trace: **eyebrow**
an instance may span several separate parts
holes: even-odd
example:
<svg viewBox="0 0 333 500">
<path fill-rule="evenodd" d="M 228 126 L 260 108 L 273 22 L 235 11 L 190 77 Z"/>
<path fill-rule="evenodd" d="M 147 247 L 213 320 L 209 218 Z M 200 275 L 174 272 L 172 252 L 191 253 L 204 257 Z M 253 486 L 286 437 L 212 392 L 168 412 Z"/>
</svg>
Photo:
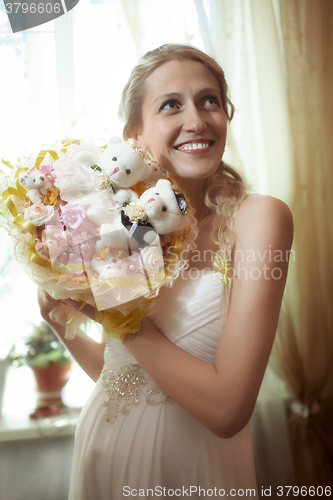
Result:
<svg viewBox="0 0 333 500">
<path fill-rule="evenodd" d="M 163 101 L 167 99 L 178 98 L 184 93 L 180 92 L 176 92 L 172 91 L 174 92 L 167 93 L 157 97 L 153 103 L 153 105 L 159 101 Z M 197 93 L 197 95 L 200 95 L 208 93 L 216 93 L 221 96 L 220 90 L 217 89 L 212 87 L 208 87 L 206 88 L 200 89 Z"/>
</svg>

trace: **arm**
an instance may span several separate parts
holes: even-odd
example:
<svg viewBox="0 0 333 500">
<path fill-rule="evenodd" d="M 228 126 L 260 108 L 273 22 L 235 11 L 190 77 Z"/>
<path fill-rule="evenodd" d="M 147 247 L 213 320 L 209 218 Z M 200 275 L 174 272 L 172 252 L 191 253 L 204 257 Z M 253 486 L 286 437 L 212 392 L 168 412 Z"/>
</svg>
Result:
<svg viewBox="0 0 333 500">
<path fill-rule="evenodd" d="M 159 332 L 155 328 L 148 320 L 144 320 L 139 334 L 126 336 L 125 345 L 145 370 L 166 393 L 204 425 L 220 437 L 227 438 L 233 436 L 245 426 L 251 416 L 267 364 L 275 335 L 287 272 L 288 264 L 285 254 L 291 247 L 293 231 L 292 217 L 286 205 L 272 197 L 250 196 L 243 202 L 235 221 L 235 230 L 238 240 L 236 247 L 234 267 L 236 275 L 233 280 L 229 313 L 216 353 L 214 364 L 207 363 L 195 357 L 174 345 Z M 283 253 L 283 260 L 272 259 Z"/>
<path fill-rule="evenodd" d="M 43 290 L 39 289 L 38 292 L 38 299 L 43 319 L 48 322 L 52 329 L 71 353 L 74 358 L 87 374 L 95 381 L 97 381 L 103 366 L 104 357 L 103 356 L 105 346 L 104 342 L 98 343 L 92 340 L 78 336 L 73 339 L 69 340 L 65 338 L 65 327 L 58 323 L 51 321 L 49 315 L 52 310 L 57 305 L 58 301 L 54 300 Z M 77 307 L 81 304 L 74 301 L 65 301 Z"/>
</svg>

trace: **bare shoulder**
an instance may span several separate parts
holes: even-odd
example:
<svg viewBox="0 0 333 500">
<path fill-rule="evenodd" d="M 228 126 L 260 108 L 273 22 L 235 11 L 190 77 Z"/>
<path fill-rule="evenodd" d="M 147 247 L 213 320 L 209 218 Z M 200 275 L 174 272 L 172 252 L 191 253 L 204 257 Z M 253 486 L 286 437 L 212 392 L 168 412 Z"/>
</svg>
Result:
<svg viewBox="0 0 333 500">
<path fill-rule="evenodd" d="M 251 220 L 258 219 L 263 221 L 268 220 L 280 220 L 284 222 L 288 225 L 293 225 L 293 220 L 291 212 L 288 206 L 282 201 L 274 197 L 268 195 L 252 194 L 247 196 L 241 204 L 238 212 L 235 218 L 235 224 L 247 223 Z"/>
<path fill-rule="evenodd" d="M 284 246 L 290 248 L 293 237 L 293 219 L 292 214 L 288 206 L 282 201 L 272 196 L 255 194 L 252 194 L 247 196 L 241 204 L 238 212 L 235 218 L 234 230 L 238 238 L 243 239 L 248 239 L 257 238 L 259 234 L 262 239 L 271 240 L 270 243 Z"/>
</svg>

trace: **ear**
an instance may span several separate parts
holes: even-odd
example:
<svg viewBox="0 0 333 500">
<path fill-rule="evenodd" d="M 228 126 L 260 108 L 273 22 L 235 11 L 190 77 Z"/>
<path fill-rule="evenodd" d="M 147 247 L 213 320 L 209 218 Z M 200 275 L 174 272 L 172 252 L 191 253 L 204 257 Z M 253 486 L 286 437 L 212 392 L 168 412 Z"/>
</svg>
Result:
<svg viewBox="0 0 333 500">
<path fill-rule="evenodd" d="M 140 142 L 143 149 L 145 150 L 147 149 L 147 145 L 143 137 L 142 131 L 140 126 L 138 125 L 132 128 L 127 131 L 126 135 L 128 139 L 130 138 L 135 139 L 135 140 Z"/>
<path fill-rule="evenodd" d="M 147 150 L 147 146 L 143 138 L 140 134 L 134 134 L 134 133 L 129 136 L 129 137 L 134 139 L 140 143 L 143 150 L 144 148 L 145 152 Z"/>
<path fill-rule="evenodd" d="M 113 137 L 108 141 L 108 145 L 116 144 L 117 143 L 121 143 L 123 142 L 121 138 L 117 137 Z"/>
<path fill-rule="evenodd" d="M 160 187 L 166 189 L 172 189 L 172 185 L 171 182 L 166 179 L 159 179 L 156 184 L 156 187 Z"/>
</svg>

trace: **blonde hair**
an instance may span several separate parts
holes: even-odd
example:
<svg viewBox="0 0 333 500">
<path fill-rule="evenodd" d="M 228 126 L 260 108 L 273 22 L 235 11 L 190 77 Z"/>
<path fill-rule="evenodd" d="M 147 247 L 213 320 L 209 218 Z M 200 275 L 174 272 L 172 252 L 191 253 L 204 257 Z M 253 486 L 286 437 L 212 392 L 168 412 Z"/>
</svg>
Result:
<svg viewBox="0 0 333 500">
<path fill-rule="evenodd" d="M 145 81 L 150 74 L 164 63 L 171 61 L 195 60 L 205 65 L 215 77 L 219 85 L 223 109 L 230 122 L 234 113 L 234 106 L 228 96 L 228 88 L 223 71 L 216 61 L 206 54 L 195 47 L 185 44 L 166 44 L 145 54 L 140 60 L 138 64 L 132 71 L 129 79 L 124 88 L 119 108 L 119 116 L 124 122 L 123 139 L 128 139 L 133 129 L 141 125 L 141 107 L 146 91 Z M 244 182 L 240 174 L 235 170 L 221 161 L 220 166 L 215 174 L 208 179 L 205 197 L 205 205 L 216 214 L 212 227 L 212 239 L 220 248 L 223 259 L 228 259 L 232 262 L 236 239 L 233 229 L 234 217 L 246 193 Z M 226 290 L 231 289 L 224 286 L 224 292 L 222 296 L 223 309 L 228 308 L 229 302 L 229 294 Z"/>
</svg>

